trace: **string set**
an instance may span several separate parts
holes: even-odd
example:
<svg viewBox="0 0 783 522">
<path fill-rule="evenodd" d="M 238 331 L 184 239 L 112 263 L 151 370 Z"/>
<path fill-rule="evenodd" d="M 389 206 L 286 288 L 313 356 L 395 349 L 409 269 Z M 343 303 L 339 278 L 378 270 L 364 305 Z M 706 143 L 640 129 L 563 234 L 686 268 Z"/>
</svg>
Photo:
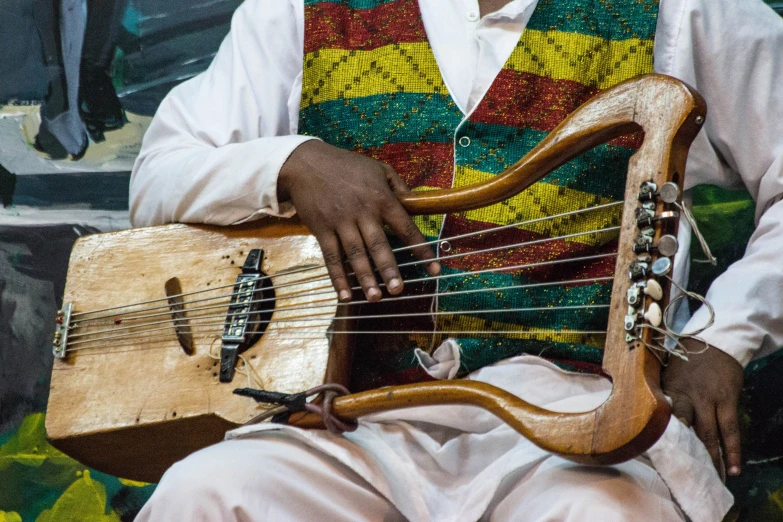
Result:
<svg viewBox="0 0 783 522">
<path fill-rule="evenodd" d="M 433 246 L 456 240 L 465 239 L 489 233 L 494 233 L 524 226 L 528 226 L 551 220 L 560 219 L 585 213 L 608 209 L 623 205 L 624 201 L 617 201 L 577 210 L 496 227 L 488 230 L 475 231 L 444 239 L 435 239 L 418 244 L 408 245 L 394 249 L 392 253 L 399 253 L 422 246 Z M 169 298 L 181 298 L 213 291 L 218 289 L 233 288 L 236 283 L 232 283 L 169 296 L 125 305 L 120 305 L 91 311 L 77 312 L 72 315 L 74 319 L 88 315 L 109 311 L 162 302 L 167 302 Z M 282 273 L 259 277 L 254 280 L 263 281 L 273 277 L 285 276 L 315 270 L 326 269 L 326 265 L 318 265 L 289 270 Z M 157 309 L 168 309 L 168 303 L 159 306 L 131 312 L 135 313 Z M 90 320 L 113 317 L 113 314 L 90 318 Z M 234 294 L 226 294 L 221 296 L 208 298 L 203 300 L 216 299 L 222 297 L 230 297 Z M 202 301 L 190 300 L 184 304 Z M 587 233 L 575 234 L 582 235 Z"/>
<path fill-rule="evenodd" d="M 93 342 L 101 340 L 109 340 L 153 331 L 166 330 L 171 326 L 146 330 L 129 332 L 128 335 L 103 337 L 84 340 L 79 338 L 106 333 L 126 330 L 127 331 L 144 326 L 163 324 L 170 325 L 179 322 L 194 322 L 208 319 L 227 318 L 243 314 L 238 312 L 233 314 L 227 313 L 216 315 L 191 317 L 180 319 L 171 319 L 93 332 L 75 333 L 70 336 L 76 342 L 69 342 L 70 346 L 86 342 Z M 464 272 L 433 277 L 421 278 L 407 283 L 440 280 L 517 269 L 598 259 L 617 256 L 614 254 L 598 254 L 600 255 L 546 262 L 534 263 L 469 272 Z M 589 282 L 610 282 L 614 277 L 598 277 L 600 278 L 581 279 L 500 287 L 455 291 L 448 294 L 450 296 L 487 292 L 500 292 L 512 290 L 569 284 L 579 284 Z M 322 305 L 310 304 L 303 306 L 274 307 L 275 312 L 288 311 L 309 311 L 326 308 L 321 314 L 331 317 L 330 309 L 336 306 L 349 306 L 369 303 L 369 301 L 361 300 L 348 303 L 335 303 L 333 298 L 331 303 Z M 384 298 L 386 303 L 397 301 L 437 297 L 439 293 L 430 293 L 391 297 Z M 302 320 L 311 320 L 312 313 L 305 316 L 260 322 L 250 322 L 246 324 L 265 324 L 277 322 L 296 322 Z M 574 307 L 540 307 L 528 310 L 532 311 L 566 309 Z M 510 309 L 485 310 L 476 313 L 509 312 L 515 311 Z M 415 314 L 404 314 L 388 315 L 376 317 L 410 317 Z M 269 298 L 252 301 L 247 303 L 275 300 L 279 301 L 283 298 Z M 288 299 L 307 297 L 315 294 L 296 294 Z M 225 321 L 217 323 L 210 323 L 210 325 L 225 325 Z M 374 316 L 362 315 L 363 318 L 371 318 Z M 351 287 L 356 291 L 361 287 Z M 334 295 L 332 291 L 326 293 Z M 578 308 L 585 308 L 582 304 Z"/>
<path fill-rule="evenodd" d="M 368 300 L 358 300 L 347 303 L 336 302 L 332 286 L 324 265 L 299 268 L 272 275 L 263 275 L 249 280 L 258 282 L 276 277 L 282 280 L 293 275 L 300 275 L 299 279 L 268 286 L 262 290 L 279 290 L 304 285 L 310 288 L 278 296 L 257 298 L 245 302 L 246 305 L 269 303 L 277 318 L 258 321 L 245 321 L 246 325 L 265 325 L 269 334 L 290 339 L 323 339 L 326 331 L 330 335 L 375 335 L 390 334 L 464 336 L 489 336 L 502 334 L 508 337 L 525 337 L 547 335 L 557 335 L 561 337 L 605 335 L 606 331 L 588 330 L 538 330 L 518 326 L 505 330 L 372 330 L 364 331 L 335 329 L 335 322 L 358 319 L 394 319 L 424 317 L 434 318 L 443 315 L 458 316 L 462 315 L 481 316 L 492 314 L 590 310 L 609 308 L 608 304 L 503 308 L 495 309 L 436 311 L 436 299 L 443 296 L 437 292 L 385 297 L 383 302 L 429 299 L 431 309 L 427 312 L 388 314 L 366 314 L 335 317 L 333 312 L 339 307 L 369 304 Z M 208 314 L 213 310 L 225 310 L 236 291 L 236 282 L 137 303 L 72 314 L 71 329 L 109 325 L 115 327 L 98 330 L 71 333 L 66 352 L 93 350 L 96 343 L 150 342 L 157 339 L 171 340 L 171 329 L 183 325 L 203 336 L 213 336 L 208 356 L 219 359 L 211 350 L 230 318 L 247 312 Z M 641 341 L 665 366 L 666 360 L 658 354 L 672 355 L 684 359 L 708 349 L 710 345 L 697 336 L 714 323 L 714 310 L 702 295 L 687 291 L 669 277 L 665 276 L 680 293 L 664 307 L 661 327 L 647 323 L 640 325 L 639 329 L 651 329 L 655 334 L 651 342 Z M 618 231 L 620 227 L 614 226 L 471 251 L 450 254 L 453 241 L 623 205 L 621 201 L 473 232 L 444 239 L 440 238 L 423 243 L 446 253 L 436 260 L 441 261 L 543 244 L 549 242 Z M 592 261 L 618 254 L 608 253 L 567 259 L 560 259 L 405 280 L 406 285 L 533 268 L 551 265 Z M 691 332 L 675 332 L 669 324 L 675 305 L 686 298 L 696 299 L 707 307 L 711 318 L 705 326 Z M 454 291 L 447 293 L 445 297 L 589 283 L 608 283 L 614 277 L 598 277 Z M 172 318 L 169 299 L 195 296 L 228 288 L 233 292 L 210 296 L 191 298 L 177 306 L 189 305 L 187 317 Z M 708 263 L 717 264 L 690 211 L 683 204 L 675 203 L 688 222 L 699 241 Z M 261 377 L 241 354 L 237 371 L 248 378 L 248 387 L 264 388 Z M 693 339 L 704 343 L 704 349 L 698 352 L 688 351 L 683 339 Z M 415 267 L 433 260 L 416 260 L 398 264 L 398 268 Z M 300 300 L 310 298 L 307 305 L 278 305 L 282 301 Z M 408 245 L 392 250 L 396 254 L 422 245 Z M 115 315 L 119 311 L 146 306 L 153 305 Z M 352 286 L 351 291 L 361 291 L 361 286 Z M 304 315 L 288 314 L 301 311 Z"/>
<path fill-rule="evenodd" d="M 489 248 L 477 251 L 449 255 L 438 258 L 440 261 L 493 252 L 559 240 L 573 238 L 579 236 L 616 231 L 621 227 L 608 227 L 608 228 L 526 242 Z M 617 254 L 600 254 L 595 256 L 580 257 L 554 261 L 504 267 L 500 270 L 509 270 L 544 266 L 548 264 L 569 263 L 610 257 Z M 319 275 L 307 280 L 291 282 L 272 286 L 267 288 L 276 290 L 306 283 L 322 282 L 326 283 L 322 288 L 331 288 L 329 275 Z M 463 273 L 408 280 L 408 283 L 431 281 L 467 275 Z M 278 301 L 282 299 L 302 298 L 302 294 L 293 296 L 285 296 L 252 300 L 246 304 L 256 304 L 271 301 Z M 431 260 L 417 260 L 398 264 L 399 269 L 429 263 Z M 131 317 L 134 321 L 143 318 L 170 316 L 170 311 Z M 190 312 L 219 308 L 225 308 L 222 304 L 189 309 Z M 105 315 L 98 318 L 73 321 L 72 325 L 88 322 L 95 326 L 94 319 L 103 319 Z M 209 300 L 233 297 L 232 293 L 202 300 Z M 263 276 L 250 281 L 267 279 L 273 276 Z M 332 290 L 325 290 L 320 294 L 331 294 Z M 169 304 L 161 307 L 155 307 L 155 309 L 162 308 L 169 309 Z M 185 304 L 190 304 L 201 301 L 191 300 Z M 308 297 L 319 294 L 309 293 Z M 351 290 L 361 290 L 359 286 Z M 325 267 L 317 267 L 317 269 L 325 269 Z M 386 286 L 381 282 L 379 286 Z M 349 276 L 356 275 L 350 272 Z M 153 310 L 149 308 L 143 311 Z M 488 270 L 481 273 L 490 272 Z"/>
<path fill-rule="evenodd" d="M 191 329 L 211 328 L 212 332 L 221 331 L 230 316 L 242 314 L 193 315 L 194 312 L 225 309 L 234 292 L 188 299 L 177 306 L 204 303 L 199 306 L 185 310 L 190 316 L 179 319 L 172 318 L 168 299 L 194 296 L 227 288 L 234 288 L 236 283 L 232 283 L 152 300 L 73 314 L 72 329 L 109 325 L 115 327 L 93 331 L 72 331 L 66 352 L 94 348 L 83 344 L 129 339 L 141 340 L 138 335 L 170 330 L 180 321 L 189 324 Z M 348 303 L 336 303 L 325 265 L 305 267 L 275 274 L 260 276 L 254 280 L 259 281 L 273 277 L 283 280 L 291 275 L 315 271 L 319 273 L 264 288 L 264 290 L 278 290 L 299 285 L 313 285 L 319 283 L 324 285 L 274 297 L 257 298 L 246 304 L 256 304 L 268 301 L 276 302 L 314 297 L 324 297 L 305 306 L 273 306 L 274 312 L 305 312 L 300 316 L 288 316 L 262 321 L 253 321 L 246 324 L 302 323 L 354 319 L 359 317 L 332 318 L 335 306 L 352 306 L 368 303 L 365 299 Z M 431 282 L 457 277 L 465 277 L 569 263 L 587 262 L 614 257 L 616 252 L 596 255 L 496 267 L 480 270 L 405 280 L 406 284 Z M 607 308 L 608 304 L 564 307 L 555 306 L 504 308 L 485 310 L 459 310 L 444 312 L 368 315 L 362 313 L 361 318 L 376 318 L 380 319 L 445 315 L 541 312 L 564 310 L 588 310 L 592 308 Z M 588 208 L 473 232 L 448 238 L 429 241 L 423 244 L 438 245 L 443 252 L 449 252 L 453 241 L 580 214 L 620 206 L 624 202 L 614 202 Z M 610 226 L 592 230 L 483 249 L 450 254 L 439 257 L 439 261 L 520 248 L 555 241 L 616 232 L 620 227 Z M 573 279 L 507 287 L 485 288 L 449 292 L 446 296 L 486 292 L 503 292 L 518 289 L 562 285 L 611 282 L 612 277 L 595 278 Z M 433 293 L 386 297 L 383 302 L 430 298 L 439 296 Z M 411 267 L 432 261 L 417 260 L 398 264 L 400 268 Z M 409 245 L 394 250 L 395 253 L 415 248 L 420 245 Z M 168 318 L 140 323 L 133 322 L 157 317 Z M 577 335 L 576 331 L 565 330 L 562 335 Z M 589 331 L 584 334 L 604 334 L 605 332 Z M 209 323 L 204 321 L 219 318 L 220 322 Z M 148 328 L 156 325 L 166 325 L 159 328 Z M 222 301 L 215 304 L 206 304 L 211 301 Z M 476 330 L 469 333 L 489 333 Z M 508 333 L 525 334 L 517 330 Z M 493 329 L 492 334 L 504 333 Z M 330 334 L 343 333 L 331 330 Z M 352 290 L 361 290 L 357 285 Z M 351 334 L 361 334 L 352 330 Z"/>
</svg>

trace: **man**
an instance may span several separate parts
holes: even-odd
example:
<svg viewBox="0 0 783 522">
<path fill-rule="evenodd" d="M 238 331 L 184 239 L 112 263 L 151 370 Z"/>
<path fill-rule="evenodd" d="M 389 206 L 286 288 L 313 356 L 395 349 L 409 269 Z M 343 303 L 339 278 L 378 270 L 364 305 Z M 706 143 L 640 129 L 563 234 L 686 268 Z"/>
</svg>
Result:
<svg viewBox="0 0 783 522">
<path fill-rule="evenodd" d="M 779 263 L 783 145 L 782 90 L 773 84 L 782 68 L 783 23 L 759 1 L 566 2 L 536 0 L 305 1 L 252 1 L 239 8 L 228 37 L 208 72 L 176 89 L 164 102 L 145 139 L 131 184 L 131 213 L 136 226 L 178 221 L 229 225 L 269 215 L 289 216 L 295 210 L 318 238 L 340 299 L 351 299 L 342 259 L 345 252 L 369 302 L 381 299 L 381 290 L 371 271 L 372 258 L 390 295 L 401 293 L 403 284 L 382 229 L 384 224 L 410 246 L 425 239 L 396 202 L 393 190 L 406 190 L 397 173 L 412 186 L 442 186 L 469 181 L 473 162 L 523 152 L 513 141 L 492 149 L 493 118 L 516 117 L 515 111 L 493 110 L 526 95 L 547 116 L 500 122 L 525 139 L 564 115 L 579 99 L 627 77 L 651 71 L 654 39 L 654 71 L 679 77 L 701 91 L 711 108 L 707 123 L 691 149 L 686 184 L 746 185 L 757 200 L 759 225 L 745 257 L 716 281 L 707 297 L 716 310 L 715 324 L 702 334 L 713 347 L 687 362 L 671 361 L 663 385 L 673 400 L 675 415 L 662 439 L 644 456 L 613 468 L 584 468 L 543 452 L 488 414 L 466 407 L 431 407 L 363 418 L 358 430 L 343 437 L 292 428 L 249 427 L 231 433 L 230 440 L 199 452 L 169 470 L 139 520 L 478 520 L 720 520 L 733 502 L 717 471 L 741 472 L 736 405 L 742 382 L 742 364 L 783 344 L 783 302 L 776 293 L 783 276 Z M 595 407 L 607 397 L 611 386 L 598 376 L 569 374 L 536 357 L 523 356 L 480 369 L 469 378 L 489 382 L 546 408 L 575 412 Z M 622 163 L 607 148 L 596 161 L 603 170 Z M 684 330 L 706 324 L 707 312 L 699 309 Z M 431 238 L 450 225 L 448 217 L 423 232 Z M 402 92 L 425 96 L 401 109 Z M 423 261 L 434 258 L 433 251 L 420 247 L 414 252 Z M 397 114 L 391 127 L 385 126 L 385 112 Z M 378 104 L 364 111 L 354 99 Z M 681 243 L 689 244 L 689 230 L 682 226 Z M 683 280 L 686 263 L 680 260 L 676 274 Z M 442 266 L 429 262 L 428 273 L 436 275 Z M 386 158 L 396 169 L 368 156 Z"/>
</svg>

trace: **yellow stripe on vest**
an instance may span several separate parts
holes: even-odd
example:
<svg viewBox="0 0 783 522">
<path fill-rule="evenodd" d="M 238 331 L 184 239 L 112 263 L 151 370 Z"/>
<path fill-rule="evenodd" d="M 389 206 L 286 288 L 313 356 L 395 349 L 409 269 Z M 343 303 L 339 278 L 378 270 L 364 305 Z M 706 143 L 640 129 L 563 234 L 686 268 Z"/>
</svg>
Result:
<svg viewBox="0 0 783 522">
<path fill-rule="evenodd" d="M 624 81 L 639 75 L 640 68 L 653 70 L 653 40 L 643 40 L 636 38 L 624 40 L 607 40 L 603 38 L 581 34 L 555 31 L 546 32 L 529 30 L 524 32 L 520 41 L 505 66 L 513 65 L 514 70 L 527 72 L 557 80 L 565 80 L 583 83 L 585 78 L 591 78 L 590 86 L 604 90 Z M 629 60 L 636 54 L 642 55 L 641 61 Z"/>
<path fill-rule="evenodd" d="M 501 225 L 538 219 L 612 202 L 613 200 L 565 187 L 539 182 L 506 201 L 487 207 L 467 212 L 465 217 L 470 220 Z M 519 228 L 552 237 L 556 237 L 604 228 L 618 225 L 622 206 L 617 206 L 594 211 L 585 212 L 572 216 L 536 222 Z M 455 180 L 455 186 L 466 186 L 493 178 L 491 174 L 459 166 Z M 618 235 L 616 231 L 596 235 L 578 236 L 564 240 L 594 246 L 605 244 Z"/>
<path fill-rule="evenodd" d="M 420 93 L 448 93 L 428 42 L 411 43 L 388 45 L 368 51 L 351 51 L 339 49 L 325 49 L 308 53 L 304 60 L 304 74 L 306 78 L 302 95 L 301 109 L 313 104 L 344 98 L 357 98 L 398 92 L 403 88 L 405 92 Z M 307 75 L 316 74 L 315 79 Z"/>
<path fill-rule="evenodd" d="M 301 105 L 302 110 L 312 104 L 344 98 L 355 98 L 400 92 L 431 94 L 448 93 L 439 72 L 436 60 L 427 42 L 388 45 L 368 51 L 353 51 L 338 49 L 324 49 L 306 54 L 304 62 L 305 81 Z M 546 32 L 527 30 L 505 65 L 519 71 L 549 77 L 556 80 L 565 80 L 583 83 L 585 78 L 594 79 L 593 87 L 605 89 L 639 74 L 639 64 L 628 60 L 635 53 L 645 55 L 644 62 L 649 61 L 647 68 L 652 69 L 653 41 L 636 39 L 613 41 L 581 34 L 555 31 Z"/>
<path fill-rule="evenodd" d="M 493 338 L 501 335 L 506 338 L 546 340 L 555 342 L 581 344 L 601 349 L 605 348 L 605 334 L 589 334 L 571 333 L 566 330 L 558 330 L 494 321 L 487 321 L 485 317 L 475 317 L 464 315 L 455 315 L 453 316 L 440 316 L 438 323 L 438 329 L 446 333 L 447 337 L 471 337 L 470 335 L 458 334 L 449 335 L 448 332 L 468 332 L 472 331 L 493 332 L 485 335 L 476 335 L 480 337 L 488 337 Z"/>
</svg>

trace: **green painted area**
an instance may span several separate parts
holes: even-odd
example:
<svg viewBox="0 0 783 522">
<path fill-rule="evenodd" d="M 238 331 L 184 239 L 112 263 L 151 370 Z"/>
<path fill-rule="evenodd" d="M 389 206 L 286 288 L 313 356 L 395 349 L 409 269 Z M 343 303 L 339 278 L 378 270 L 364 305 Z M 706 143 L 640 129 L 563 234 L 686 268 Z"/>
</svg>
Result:
<svg viewBox="0 0 783 522">
<path fill-rule="evenodd" d="M 733 263 L 743 257 L 746 245 L 755 227 L 754 219 L 755 204 L 748 192 L 744 190 L 726 190 L 715 186 L 701 185 L 692 190 L 693 214 L 697 221 L 700 229 L 718 262 L 716 266 L 700 261 L 705 259 L 695 238 L 691 245 L 692 262 L 689 285 L 692 290 L 705 295 L 712 281 L 726 270 Z"/>
<path fill-rule="evenodd" d="M 44 414 L 36 413 L 28 416 L 15 432 L 3 434 L 0 439 L 0 522 L 13 522 L 17 520 L 43 522 L 75 521 L 84 522 L 110 522 L 134 515 L 152 493 L 155 486 L 129 482 L 95 471 L 91 471 L 51 446 L 46 439 Z"/>
</svg>

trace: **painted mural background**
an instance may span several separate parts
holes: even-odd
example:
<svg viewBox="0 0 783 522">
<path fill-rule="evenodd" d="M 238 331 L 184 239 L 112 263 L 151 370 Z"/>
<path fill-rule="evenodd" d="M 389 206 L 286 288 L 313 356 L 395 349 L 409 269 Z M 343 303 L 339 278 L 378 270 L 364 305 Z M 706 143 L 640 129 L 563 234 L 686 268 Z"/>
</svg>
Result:
<svg viewBox="0 0 783 522">
<path fill-rule="evenodd" d="M 109 521 L 132 520 L 155 486 L 128 481 L 88 469 L 48 445 L 43 427 L 52 357 L 48 349 L 52 318 L 60 305 L 69 252 L 74 241 L 83 234 L 128 228 L 128 180 L 143 135 L 160 101 L 172 87 L 207 68 L 229 28 L 231 17 L 240 0 L 0 0 L 0 205 L 0 492 L 0 521 Z"/>
<path fill-rule="evenodd" d="M 173 86 L 206 69 L 229 27 L 231 15 L 242 0 L 31 0 L 0 0 L 0 34 L 3 38 L 0 66 L 0 379 L 0 521 L 131 521 L 155 487 L 91 471 L 47 444 L 44 419 L 51 363 L 50 340 L 52 318 L 59 309 L 70 247 L 80 235 L 128 228 L 127 179 L 144 133 L 161 99 Z M 746 467 L 743 476 L 729 483 L 742 507 L 741 520 L 783 522 L 783 354 L 753 363 L 747 370 L 743 410 Z M 721 263 L 718 267 L 693 266 L 691 287 L 701 293 L 726 266 L 741 256 L 753 226 L 753 206 L 746 192 L 702 187 L 693 192 L 694 212 Z"/>
</svg>

